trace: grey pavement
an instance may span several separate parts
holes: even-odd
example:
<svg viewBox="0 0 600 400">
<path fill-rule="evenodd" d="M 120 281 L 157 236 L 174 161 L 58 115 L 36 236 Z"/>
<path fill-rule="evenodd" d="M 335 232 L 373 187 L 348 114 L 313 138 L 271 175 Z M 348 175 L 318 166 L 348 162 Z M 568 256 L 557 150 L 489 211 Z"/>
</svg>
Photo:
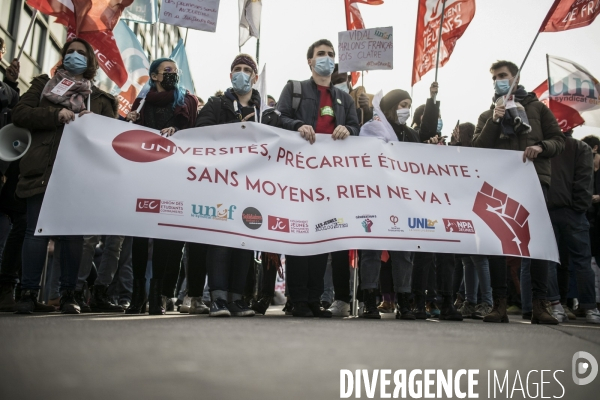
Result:
<svg viewBox="0 0 600 400">
<path fill-rule="evenodd" d="M 266 316 L 222 319 L 171 313 L 165 316 L 134 316 L 107 314 L 89 314 L 74 316 L 55 314 L 38 314 L 31 317 L 0 313 L 0 399 L 79 399 L 340 399 L 340 370 L 374 369 L 407 370 L 407 374 L 416 369 L 479 369 L 477 392 L 480 398 L 488 398 L 488 369 L 503 378 L 507 369 L 510 389 L 521 379 L 527 397 L 518 390 L 511 395 L 513 399 L 534 397 L 542 379 L 540 370 L 551 370 L 544 375 L 544 397 L 553 396 L 569 399 L 597 399 L 600 391 L 600 376 L 586 386 L 575 385 L 571 376 L 573 354 L 584 350 L 600 361 L 600 326 L 589 325 L 579 320 L 555 327 L 532 325 L 513 315 L 510 324 L 489 324 L 472 320 L 461 322 L 395 320 L 393 314 L 385 314 L 383 320 L 345 319 L 298 319 L 283 315 L 280 307 L 272 307 Z M 507 386 L 496 398 L 510 398 Z M 461 388 L 466 390 L 466 379 L 462 379 Z M 363 386 L 360 398 L 367 398 Z M 378 386 L 375 398 L 381 398 Z"/>
</svg>

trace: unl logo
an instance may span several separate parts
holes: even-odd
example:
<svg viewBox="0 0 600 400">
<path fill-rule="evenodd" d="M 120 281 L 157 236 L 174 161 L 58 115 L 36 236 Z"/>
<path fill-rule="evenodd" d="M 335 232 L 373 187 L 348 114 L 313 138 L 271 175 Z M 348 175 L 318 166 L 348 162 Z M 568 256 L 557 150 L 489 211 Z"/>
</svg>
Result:
<svg viewBox="0 0 600 400">
<path fill-rule="evenodd" d="M 530 256 L 529 248 L 530 238 L 530 233 L 528 219 L 530 213 L 519 203 L 493 187 L 485 182 L 476 197 L 473 210 L 491 229 L 501 242 L 503 253 L 507 255 L 525 256 L 526 257 Z"/>
<path fill-rule="evenodd" d="M 289 233 L 290 231 L 290 225 L 289 220 L 290 219 L 271 216 L 269 214 L 268 219 L 268 224 L 269 230 L 270 230 Z"/>
<path fill-rule="evenodd" d="M 475 230 L 473 226 L 472 221 L 468 220 L 447 219 L 443 219 L 444 225 L 446 232 L 465 233 L 474 234 Z"/>
<path fill-rule="evenodd" d="M 161 207 L 161 200 L 151 199 L 137 199 L 136 208 L 136 212 L 156 213 L 160 213 Z"/>
<path fill-rule="evenodd" d="M 115 137 L 112 143 L 113 148 L 117 154 L 130 161 L 144 163 L 157 161 L 168 157 L 177 151 L 176 145 L 168 139 L 157 134 L 147 131 L 138 129 L 124 132 Z"/>
</svg>

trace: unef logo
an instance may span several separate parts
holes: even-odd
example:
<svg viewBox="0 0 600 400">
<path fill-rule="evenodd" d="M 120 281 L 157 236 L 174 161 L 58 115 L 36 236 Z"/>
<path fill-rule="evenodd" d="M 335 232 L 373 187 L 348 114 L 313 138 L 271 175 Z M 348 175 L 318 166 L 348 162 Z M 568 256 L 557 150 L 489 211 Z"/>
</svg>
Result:
<svg viewBox="0 0 600 400">
<path fill-rule="evenodd" d="M 112 143 L 113 148 L 117 154 L 130 161 L 144 163 L 157 161 L 170 156 L 177 151 L 177 146 L 171 140 L 154 133 L 139 129 L 124 132 L 115 137 Z"/>
<path fill-rule="evenodd" d="M 136 212 L 156 213 L 160 213 L 161 205 L 161 201 L 156 199 L 138 199 L 136 205 Z"/>
<path fill-rule="evenodd" d="M 289 219 L 285 218 L 277 217 L 269 215 L 268 218 L 268 226 L 269 230 L 270 230 L 289 233 L 290 231 L 290 226 Z"/>
<path fill-rule="evenodd" d="M 192 204 L 192 217 L 211 219 L 225 221 L 229 220 L 233 220 L 233 212 L 238 208 L 234 205 L 229 206 L 228 208 L 224 207 L 222 208 L 223 204 L 219 204 L 215 207 L 207 206 Z"/>
</svg>

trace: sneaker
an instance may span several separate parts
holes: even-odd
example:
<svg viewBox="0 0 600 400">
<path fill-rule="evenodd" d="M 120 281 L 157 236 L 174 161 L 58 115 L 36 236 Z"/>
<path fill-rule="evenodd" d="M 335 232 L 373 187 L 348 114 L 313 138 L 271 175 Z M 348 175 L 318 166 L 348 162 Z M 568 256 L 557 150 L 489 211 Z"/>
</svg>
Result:
<svg viewBox="0 0 600 400">
<path fill-rule="evenodd" d="M 15 301 L 14 294 L 15 284 L 2 284 L 0 287 L 0 312 L 15 312 Z"/>
<path fill-rule="evenodd" d="M 458 311 L 462 313 L 463 318 L 472 318 L 476 311 L 476 307 L 467 300 L 463 302 L 462 306 Z"/>
<path fill-rule="evenodd" d="M 455 308 L 458 310 L 461 308 L 465 300 L 462 295 L 461 293 L 457 293 L 457 297 L 454 303 Z"/>
<path fill-rule="evenodd" d="M 189 314 L 209 314 L 210 312 L 210 308 L 203 302 L 201 297 L 192 297 L 190 303 L 189 309 L 188 310 Z"/>
<path fill-rule="evenodd" d="M 486 315 L 490 314 L 492 310 L 492 306 L 484 302 L 483 302 L 475 306 L 475 311 L 472 315 L 473 320 L 474 319 L 483 319 Z"/>
<path fill-rule="evenodd" d="M 561 304 L 556 304 L 558 305 L 553 305 L 551 306 L 552 314 L 553 317 L 558 320 L 559 324 L 561 322 L 566 322 L 568 321 L 568 317 L 565 312 Z"/>
<path fill-rule="evenodd" d="M 296 302 L 293 309 L 292 314 L 295 317 L 310 318 L 314 317 L 314 315 L 312 311 L 309 307 L 307 302 Z"/>
<path fill-rule="evenodd" d="M 394 313 L 395 311 L 395 307 L 393 302 L 382 301 L 378 307 L 377 307 L 380 312 L 383 313 Z"/>
<path fill-rule="evenodd" d="M 285 305 L 283 309 L 282 310 L 285 314 L 290 316 L 293 315 L 294 306 L 292 302 L 289 300 L 287 300 Z"/>
<path fill-rule="evenodd" d="M 439 318 L 440 314 L 440 310 L 435 302 L 430 302 L 426 305 L 426 309 L 427 313 L 431 316 L 428 318 Z"/>
<path fill-rule="evenodd" d="M 181 313 L 189 313 L 190 308 L 191 304 L 191 298 L 187 296 L 185 296 L 183 302 L 179 307 L 178 311 Z M 204 305 L 205 304 L 204 301 L 203 301 Z"/>
<path fill-rule="evenodd" d="M 211 317 L 229 317 L 232 315 L 231 314 L 227 306 L 227 301 L 223 299 L 217 299 L 213 301 L 212 301 L 209 313 L 210 318 Z"/>
<path fill-rule="evenodd" d="M 522 314 L 522 312 L 521 308 L 515 305 L 511 305 L 511 306 L 507 308 L 507 314 L 512 315 L 517 315 Z"/>
<path fill-rule="evenodd" d="M 314 317 L 321 318 L 330 318 L 332 317 L 332 313 L 328 310 L 322 307 L 320 302 L 308 302 L 308 307 L 311 311 Z"/>
<path fill-rule="evenodd" d="M 597 307 L 596 309 L 586 311 L 586 319 L 587 323 L 598 324 L 600 324 L 600 312 Z"/>
<path fill-rule="evenodd" d="M 569 320 L 576 320 L 577 318 L 572 309 L 566 305 L 564 304 L 563 303 L 563 308 Z"/>
<path fill-rule="evenodd" d="M 255 311 L 250 308 L 243 300 L 239 299 L 229 303 L 227 306 L 230 312 L 231 316 L 242 317 L 251 317 L 255 315 Z M 191 314 L 191 309 L 190 312 Z"/>
<path fill-rule="evenodd" d="M 587 317 L 586 312 L 580 305 L 578 308 L 574 310 L 574 313 L 576 317 L 586 318 Z"/>
<path fill-rule="evenodd" d="M 321 307 L 326 310 L 330 308 L 332 304 L 333 303 L 331 303 L 327 301 L 321 301 L 320 304 Z"/>
<path fill-rule="evenodd" d="M 350 304 L 346 302 L 339 300 L 335 300 L 329 309 L 329 310 L 332 314 L 333 317 L 348 317 L 350 314 Z"/>
</svg>

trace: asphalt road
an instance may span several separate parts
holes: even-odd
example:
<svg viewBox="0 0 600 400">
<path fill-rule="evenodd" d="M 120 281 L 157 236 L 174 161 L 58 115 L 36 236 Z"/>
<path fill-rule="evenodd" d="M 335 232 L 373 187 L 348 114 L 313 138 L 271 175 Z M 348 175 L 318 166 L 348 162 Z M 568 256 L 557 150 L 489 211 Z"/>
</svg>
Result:
<svg viewBox="0 0 600 400">
<path fill-rule="evenodd" d="M 514 316 L 509 324 L 486 324 L 480 321 L 449 322 L 441 321 L 397 321 L 388 313 L 382 320 L 300 319 L 284 316 L 280 307 L 272 307 L 265 317 L 219 319 L 171 313 L 164 317 L 97 314 L 66 316 L 60 314 L 25 316 L 0 313 L 0 399 L 86 400 L 91 399 L 335 399 L 340 398 L 340 369 L 367 369 L 371 375 L 374 369 L 407 370 L 407 375 L 415 369 L 480 369 L 474 391 L 481 398 L 488 398 L 488 370 L 493 383 L 493 370 L 503 379 L 508 369 L 508 384 L 501 393 L 496 386 L 496 398 L 509 398 L 508 388 L 516 387 L 512 399 L 533 398 L 544 380 L 544 396 L 571 399 L 598 399 L 600 391 L 600 376 L 586 386 L 575 385 L 572 378 L 572 356 L 578 351 L 586 351 L 600 361 L 600 327 L 577 321 L 554 327 L 532 325 Z M 467 391 L 467 377 L 462 377 L 460 388 Z M 525 395 L 519 390 L 518 377 L 522 383 Z M 363 385 L 360 398 L 367 398 Z M 374 398 L 381 398 L 378 386 Z M 540 370 L 550 370 L 542 378 Z M 389 392 L 394 389 L 393 379 Z"/>
</svg>

